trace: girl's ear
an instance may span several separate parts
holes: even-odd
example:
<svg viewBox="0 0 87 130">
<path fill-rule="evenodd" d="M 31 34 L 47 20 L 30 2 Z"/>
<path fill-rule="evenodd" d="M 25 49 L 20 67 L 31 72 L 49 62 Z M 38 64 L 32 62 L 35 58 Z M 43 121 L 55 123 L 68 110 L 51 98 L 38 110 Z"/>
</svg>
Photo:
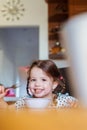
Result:
<svg viewBox="0 0 87 130">
<path fill-rule="evenodd" d="M 56 81 L 54 81 L 53 86 L 52 90 L 53 88 L 53 90 L 58 86 L 58 82 Z"/>
</svg>

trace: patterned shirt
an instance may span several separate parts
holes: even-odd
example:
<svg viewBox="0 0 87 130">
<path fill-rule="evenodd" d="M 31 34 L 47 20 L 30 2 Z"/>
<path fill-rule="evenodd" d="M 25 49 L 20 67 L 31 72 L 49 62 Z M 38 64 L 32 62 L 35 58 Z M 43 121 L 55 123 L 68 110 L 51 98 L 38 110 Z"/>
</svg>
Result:
<svg viewBox="0 0 87 130">
<path fill-rule="evenodd" d="M 72 107 L 71 104 L 77 103 L 78 105 L 78 100 L 75 98 L 71 96 L 70 97 L 68 93 L 64 94 L 59 93 L 57 98 L 55 99 L 55 103 L 52 104 L 56 104 L 52 106 L 55 106 L 57 108 L 68 108 Z M 27 95 L 21 98 L 17 101 L 16 100 L 15 106 L 17 109 L 25 107 L 25 98 L 33 98 Z"/>
</svg>

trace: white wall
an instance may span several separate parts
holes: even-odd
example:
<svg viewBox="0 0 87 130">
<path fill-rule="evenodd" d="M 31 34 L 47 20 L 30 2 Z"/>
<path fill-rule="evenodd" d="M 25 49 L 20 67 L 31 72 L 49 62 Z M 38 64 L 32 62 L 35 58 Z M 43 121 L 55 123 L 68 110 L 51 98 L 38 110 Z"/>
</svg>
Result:
<svg viewBox="0 0 87 130">
<path fill-rule="evenodd" d="M 17 26 L 39 26 L 40 31 L 39 34 L 39 58 L 42 59 L 47 59 L 48 57 L 48 21 L 47 23 L 48 19 L 48 6 L 46 2 L 44 1 L 46 0 L 21 0 L 21 1 L 24 5 L 25 9 L 24 16 L 19 19 L 21 20 L 17 20 L 11 21 L 12 20 L 7 21 L 5 17 L 3 17 L 3 13 L 1 11 L 0 14 L 0 27 Z M 0 10 L 4 9 L 3 8 L 4 3 L 5 4 L 7 0 L 0 0 Z M 44 46 L 44 50 L 43 52 L 43 48 Z"/>
</svg>

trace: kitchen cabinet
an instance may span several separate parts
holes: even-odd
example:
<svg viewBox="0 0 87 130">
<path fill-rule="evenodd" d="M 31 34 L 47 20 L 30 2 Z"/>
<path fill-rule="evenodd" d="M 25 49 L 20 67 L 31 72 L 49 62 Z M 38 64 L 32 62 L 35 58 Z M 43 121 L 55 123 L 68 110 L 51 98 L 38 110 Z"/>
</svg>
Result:
<svg viewBox="0 0 87 130">
<path fill-rule="evenodd" d="M 69 16 L 73 16 L 83 12 L 87 12 L 87 1 L 85 0 L 70 0 L 69 5 Z"/>
<path fill-rule="evenodd" d="M 71 17 L 77 14 L 87 11 L 87 1 L 85 0 L 61 0 L 63 1 L 57 0 L 46 0 L 46 1 L 48 4 L 48 36 L 49 52 L 49 58 L 55 60 L 55 59 L 58 60 L 66 59 L 65 55 L 66 51 L 62 44 L 60 40 L 60 30 L 62 26 L 63 23 L 65 22 Z"/>
<path fill-rule="evenodd" d="M 49 58 L 52 59 L 65 59 L 65 55 L 63 54 L 65 54 L 65 50 L 62 45 L 59 38 L 60 37 L 59 34 L 60 36 L 60 31 L 62 23 L 66 21 L 69 17 L 69 13 L 68 0 L 64 0 L 60 1 L 56 0 L 54 1 L 50 0 L 52 1 L 48 2 L 48 33 L 49 37 L 48 35 L 49 43 L 48 41 L 49 45 Z"/>
</svg>

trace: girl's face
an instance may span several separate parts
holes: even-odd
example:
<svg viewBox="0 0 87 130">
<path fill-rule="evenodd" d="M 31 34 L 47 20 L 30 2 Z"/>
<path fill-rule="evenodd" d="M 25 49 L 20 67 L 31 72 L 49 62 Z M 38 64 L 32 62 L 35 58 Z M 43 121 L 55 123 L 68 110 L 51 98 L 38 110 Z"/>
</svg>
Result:
<svg viewBox="0 0 87 130">
<path fill-rule="evenodd" d="M 32 68 L 30 75 L 29 86 L 29 88 L 31 92 L 33 95 L 34 96 L 38 98 L 43 98 L 50 97 L 48 98 L 52 97 L 52 89 L 55 84 L 53 80 L 53 78 L 47 76 L 47 74 L 41 69 L 37 67 L 33 67 L 35 68 Z"/>
</svg>

